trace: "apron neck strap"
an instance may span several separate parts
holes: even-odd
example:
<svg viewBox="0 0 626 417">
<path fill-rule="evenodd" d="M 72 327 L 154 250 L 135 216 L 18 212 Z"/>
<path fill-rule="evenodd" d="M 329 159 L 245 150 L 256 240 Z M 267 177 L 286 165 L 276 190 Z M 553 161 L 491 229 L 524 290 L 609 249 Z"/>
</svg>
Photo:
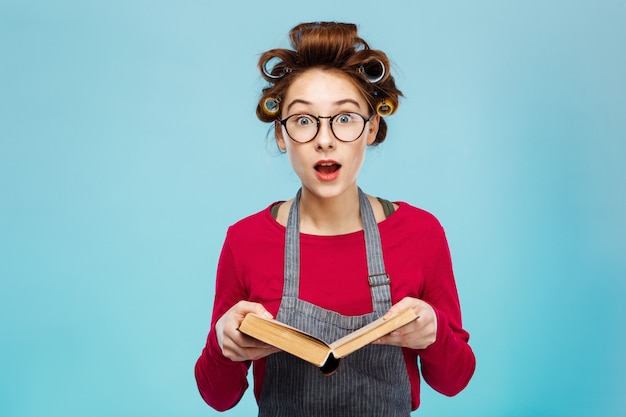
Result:
<svg viewBox="0 0 626 417">
<path fill-rule="evenodd" d="M 364 233 L 368 268 L 368 280 L 370 286 L 374 311 L 380 315 L 384 314 L 391 306 L 390 279 L 385 270 L 380 237 L 378 226 L 370 203 L 366 195 L 358 188 L 361 218 Z M 284 282 L 283 298 L 290 297 L 294 299 L 298 297 L 300 269 L 300 212 L 299 205 L 302 189 L 299 189 L 294 200 L 289 213 L 286 230 L 285 245 Z"/>
</svg>

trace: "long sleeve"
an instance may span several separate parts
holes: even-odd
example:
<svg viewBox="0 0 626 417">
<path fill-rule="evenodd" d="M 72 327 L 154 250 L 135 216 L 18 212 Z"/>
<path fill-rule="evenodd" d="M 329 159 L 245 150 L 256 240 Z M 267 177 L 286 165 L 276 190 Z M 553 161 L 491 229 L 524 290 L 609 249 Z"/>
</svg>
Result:
<svg viewBox="0 0 626 417">
<path fill-rule="evenodd" d="M 474 354 L 468 343 L 469 335 L 462 327 L 460 306 L 452 269 L 449 250 L 443 229 L 438 243 L 434 248 L 432 268 L 425 284 L 423 299 L 434 307 L 437 317 L 438 330 L 435 343 L 425 349 L 419 351 L 422 374 L 426 382 L 435 390 L 445 395 L 452 396 L 457 394 L 467 386 L 474 372 L 476 363 Z"/>
<path fill-rule="evenodd" d="M 205 402 L 218 411 L 223 411 L 231 408 L 237 404 L 248 386 L 246 378 L 250 362 L 236 362 L 224 357 L 218 344 L 215 332 L 215 323 L 228 309 L 238 301 L 246 298 L 243 288 L 237 276 L 234 258 L 227 239 L 224 244 L 220 257 L 217 270 L 215 298 L 210 332 L 207 338 L 206 345 L 195 365 L 195 375 L 199 391 Z"/>
<path fill-rule="evenodd" d="M 411 386 L 412 408 L 418 408 L 420 400 L 420 377 L 417 360 L 421 360 L 423 379 L 436 390 L 447 395 L 454 395 L 465 387 L 474 371 L 475 359 L 468 343 L 469 335 L 462 327 L 460 307 L 445 233 L 436 218 L 429 213 L 401 202 L 393 215 L 379 224 L 386 269 L 391 278 L 392 303 L 408 296 L 419 298 L 432 305 L 438 317 L 438 331 L 436 343 L 423 350 L 404 349 L 404 353 Z M 215 323 L 228 309 L 241 300 L 261 303 L 271 314 L 277 315 L 283 292 L 285 228 L 274 220 L 269 208 L 238 222 L 229 228 L 218 263 L 214 304 L 210 330 L 205 347 L 196 364 L 195 373 L 198 387 L 204 401 L 217 410 L 226 410 L 236 405 L 248 387 L 247 374 L 251 364 L 247 362 L 233 362 L 223 356 L 215 335 Z M 365 246 L 362 231 L 345 235 L 333 236 L 301 235 L 301 262 L 300 299 L 344 315 L 359 315 L 371 312 L 371 291 L 366 279 L 367 269 Z M 265 373 L 265 358 L 252 363 L 255 397 L 260 400 Z"/>
</svg>

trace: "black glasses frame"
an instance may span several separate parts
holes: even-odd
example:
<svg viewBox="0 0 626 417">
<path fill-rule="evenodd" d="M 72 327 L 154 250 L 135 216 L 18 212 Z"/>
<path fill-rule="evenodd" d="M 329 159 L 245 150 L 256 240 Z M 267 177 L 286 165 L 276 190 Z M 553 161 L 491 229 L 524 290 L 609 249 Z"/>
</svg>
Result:
<svg viewBox="0 0 626 417">
<path fill-rule="evenodd" d="M 315 116 L 310 114 L 304 113 L 299 113 L 291 115 L 281 120 L 279 118 L 278 122 L 284 127 L 287 134 L 294 142 L 299 143 L 306 143 L 310 142 L 316 138 L 319 133 L 321 119 L 328 119 L 329 123 L 330 129 L 336 139 L 342 142 L 347 142 L 345 143 L 353 142 L 360 138 L 363 133 L 365 129 L 366 124 L 373 119 L 375 115 L 367 117 L 355 112 L 344 112 L 329 116 Z M 363 127 L 361 131 L 354 139 L 350 140 L 343 140 L 337 136 L 333 129 L 333 122 L 337 117 L 346 114 L 350 114 L 357 115 L 362 118 L 364 122 Z M 288 120 L 297 116 L 306 116 L 316 120 L 317 124 L 316 128 L 316 132 L 311 139 L 303 142 L 295 139 L 289 133 L 288 129 L 286 124 Z"/>
</svg>

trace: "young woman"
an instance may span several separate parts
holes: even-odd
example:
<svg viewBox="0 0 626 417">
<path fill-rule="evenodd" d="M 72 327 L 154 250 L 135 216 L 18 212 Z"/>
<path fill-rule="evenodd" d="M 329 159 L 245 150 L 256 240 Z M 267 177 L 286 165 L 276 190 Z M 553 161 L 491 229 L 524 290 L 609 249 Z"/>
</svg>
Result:
<svg viewBox="0 0 626 417">
<path fill-rule="evenodd" d="M 383 142 L 388 131 L 384 118 L 396 111 L 400 94 L 389 71 L 389 60 L 383 52 L 370 49 L 353 24 L 323 22 L 298 25 L 289 32 L 293 50 L 276 49 L 266 52 L 259 60 L 260 72 L 270 84 L 262 93 L 256 112 L 261 121 L 274 123 L 276 144 L 285 152 L 302 185 L 295 198 L 273 204 L 229 227 L 218 264 L 213 316 L 207 342 L 194 370 L 203 400 L 219 411 L 235 406 L 247 388 L 247 369 L 253 363 L 254 389 L 260 416 L 407 416 L 419 406 L 420 374 L 431 387 L 445 395 L 455 395 L 467 385 L 475 369 L 475 358 L 468 343 L 469 335 L 462 327 L 460 307 L 446 238 L 441 225 L 431 214 L 403 202 L 391 202 L 364 194 L 356 183 L 368 147 Z M 342 359 L 339 369 L 332 376 L 324 376 L 317 367 L 238 332 L 238 327 L 246 314 L 252 312 L 277 319 L 331 342 L 382 316 L 390 317 L 409 307 L 419 316 L 416 320 Z"/>
</svg>

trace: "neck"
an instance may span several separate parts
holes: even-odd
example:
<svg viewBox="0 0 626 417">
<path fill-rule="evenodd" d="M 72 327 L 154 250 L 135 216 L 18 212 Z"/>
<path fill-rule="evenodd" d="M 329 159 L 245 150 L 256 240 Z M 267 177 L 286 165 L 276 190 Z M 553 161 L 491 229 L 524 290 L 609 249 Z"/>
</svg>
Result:
<svg viewBox="0 0 626 417">
<path fill-rule="evenodd" d="M 362 229 L 358 191 L 356 185 L 353 189 L 349 190 L 338 196 L 330 198 L 321 198 L 304 189 L 303 189 L 300 202 L 300 229 L 302 233 L 321 235 L 335 235 L 351 233 Z"/>
</svg>

